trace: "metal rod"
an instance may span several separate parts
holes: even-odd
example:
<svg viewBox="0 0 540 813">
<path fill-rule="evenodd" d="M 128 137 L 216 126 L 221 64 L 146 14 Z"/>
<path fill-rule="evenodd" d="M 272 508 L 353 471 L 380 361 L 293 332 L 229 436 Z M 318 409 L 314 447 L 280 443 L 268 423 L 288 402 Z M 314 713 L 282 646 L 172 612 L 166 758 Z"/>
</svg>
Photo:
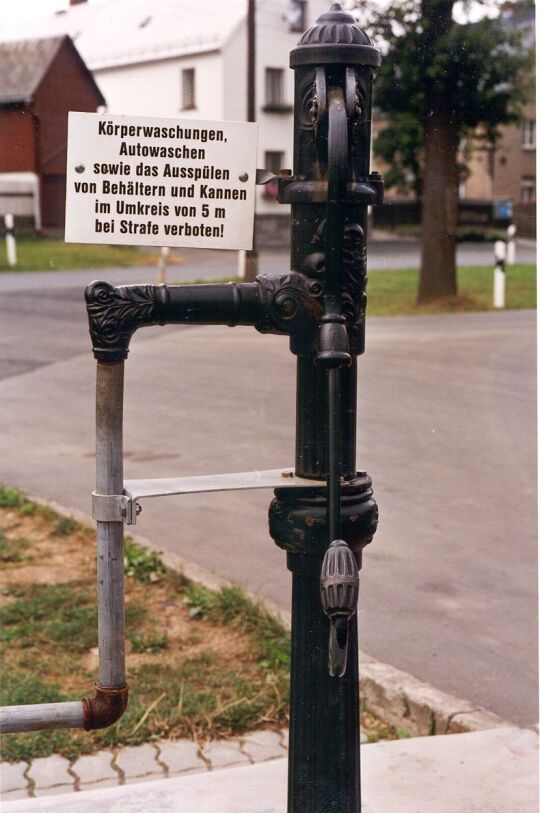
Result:
<svg viewBox="0 0 540 813">
<path fill-rule="evenodd" d="M 348 123 L 342 90 L 334 87 L 330 93 L 328 135 L 328 190 L 327 213 L 327 244 L 326 262 L 325 313 L 341 318 L 341 307 L 343 268 L 343 234 L 345 219 L 345 207 L 348 161 Z"/>
<path fill-rule="evenodd" d="M 341 537 L 341 505 L 340 501 L 341 483 L 341 455 L 342 443 L 341 420 L 341 368 L 335 368 L 328 371 L 328 472 L 327 476 L 329 540 L 331 542 Z"/>
<path fill-rule="evenodd" d="M 348 161 L 348 122 L 342 88 L 333 87 L 329 92 L 328 143 L 328 192 L 326 238 L 327 243 L 326 262 L 326 284 L 324 294 L 324 314 L 321 326 L 318 361 L 327 368 L 328 450 L 327 483 L 328 491 L 328 522 L 329 544 L 341 537 L 340 518 L 341 460 L 341 379 L 340 368 L 351 363 L 347 330 L 342 312 L 343 266 L 343 249 L 345 214 L 345 203 Z"/>
<path fill-rule="evenodd" d="M 3 707 L 0 711 L 0 729 L 2 733 L 11 733 L 26 732 L 49 729 L 68 728 L 82 728 L 84 724 L 83 707 L 82 700 L 73 702 L 67 702 L 44 704 L 34 704 Z"/>
<path fill-rule="evenodd" d="M 123 522 L 97 522 L 98 637 L 100 658 L 99 683 L 107 687 L 122 687 L 126 683 L 125 660 L 125 640 Z M 121 494 L 123 487 L 123 442 L 122 438 L 124 362 L 113 364 L 97 363 L 96 394 L 96 485 L 98 494 Z"/>
<path fill-rule="evenodd" d="M 126 685 L 125 667 L 123 522 L 97 522 L 98 633 L 100 658 L 99 673 L 99 689 L 122 688 Z M 96 457 L 97 491 L 103 494 L 121 493 L 123 485 L 122 427 L 124 362 L 114 364 L 98 364 L 96 387 Z M 78 728 L 89 727 L 83 701 L 61 703 L 21 705 L 0 708 L 0 730 L 4 733 L 11 733 L 60 728 Z M 92 715 L 92 701 L 85 701 Z"/>
</svg>

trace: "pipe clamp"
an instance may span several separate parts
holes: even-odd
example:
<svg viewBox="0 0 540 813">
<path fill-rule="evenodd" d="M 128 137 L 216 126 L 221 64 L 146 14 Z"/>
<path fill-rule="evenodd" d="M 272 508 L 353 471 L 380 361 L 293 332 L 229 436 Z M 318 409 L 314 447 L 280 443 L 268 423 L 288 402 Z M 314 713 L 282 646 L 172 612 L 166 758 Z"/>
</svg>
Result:
<svg viewBox="0 0 540 813">
<path fill-rule="evenodd" d="M 136 525 L 136 517 L 141 512 L 142 508 L 137 501 L 125 495 L 106 495 L 92 492 L 92 516 L 96 521 L 103 522 L 124 522 L 129 525 Z"/>
</svg>

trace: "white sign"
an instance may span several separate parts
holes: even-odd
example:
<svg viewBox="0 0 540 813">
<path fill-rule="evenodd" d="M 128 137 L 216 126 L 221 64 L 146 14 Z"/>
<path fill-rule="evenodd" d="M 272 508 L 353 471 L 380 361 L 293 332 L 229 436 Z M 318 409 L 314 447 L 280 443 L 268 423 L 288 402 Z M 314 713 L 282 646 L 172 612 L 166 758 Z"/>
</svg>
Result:
<svg viewBox="0 0 540 813">
<path fill-rule="evenodd" d="M 65 241 L 69 242 L 235 249 L 251 249 L 255 200 L 257 125 L 252 123 L 121 116 L 88 113 L 70 112 L 68 129 L 66 215 Z"/>
</svg>

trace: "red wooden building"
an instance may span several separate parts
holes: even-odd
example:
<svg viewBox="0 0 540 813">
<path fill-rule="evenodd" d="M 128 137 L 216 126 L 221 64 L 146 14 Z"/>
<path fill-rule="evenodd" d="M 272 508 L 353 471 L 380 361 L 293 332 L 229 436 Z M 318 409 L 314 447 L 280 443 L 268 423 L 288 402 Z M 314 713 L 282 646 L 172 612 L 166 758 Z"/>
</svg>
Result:
<svg viewBox="0 0 540 813">
<path fill-rule="evenodd" d="M 2 194 L 2 179 L 37 176 L 42 229 L 63 229 L 65 210 L 67 127 L 69 111 L 95 112 L 105 101 L 92 75 L 68 35 L 50 38 L 0 43 L 0 198 Z"/>
</svg>

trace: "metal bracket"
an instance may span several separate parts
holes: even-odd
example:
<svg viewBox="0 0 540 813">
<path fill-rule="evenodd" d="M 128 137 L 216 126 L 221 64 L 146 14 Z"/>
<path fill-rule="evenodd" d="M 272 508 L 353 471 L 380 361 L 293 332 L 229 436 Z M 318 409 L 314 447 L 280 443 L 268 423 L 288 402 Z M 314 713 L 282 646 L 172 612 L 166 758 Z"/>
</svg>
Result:
<svg viewBox="0 0 540 813">
<path fill-rule="evenodd" d="M 136 523 L 136 516 L 141 512 L 142 508 L 137 502 L 127 495 L 105 495 L 92 492 L 92 516 L 96 521 L 107 522 L 126 522 L 126 524 L 131 525 Z"/>
<path fill-rule="evenodd" d="M 183 494 L 285 487 L 309 487 L 326 488 L 326 480 L 310 480 L 296 476 L 292 468 L 176 478 L 158 478 L 124 481 L 124 495 L 104 495 L 92 492 L 92 515 L 95 520 L 109 522 L 122 521 L 129 525 L 136 525 L 136 519 L 142 508 L 138 500 L 144 497 L 170 496 Z"/>
</svg>

